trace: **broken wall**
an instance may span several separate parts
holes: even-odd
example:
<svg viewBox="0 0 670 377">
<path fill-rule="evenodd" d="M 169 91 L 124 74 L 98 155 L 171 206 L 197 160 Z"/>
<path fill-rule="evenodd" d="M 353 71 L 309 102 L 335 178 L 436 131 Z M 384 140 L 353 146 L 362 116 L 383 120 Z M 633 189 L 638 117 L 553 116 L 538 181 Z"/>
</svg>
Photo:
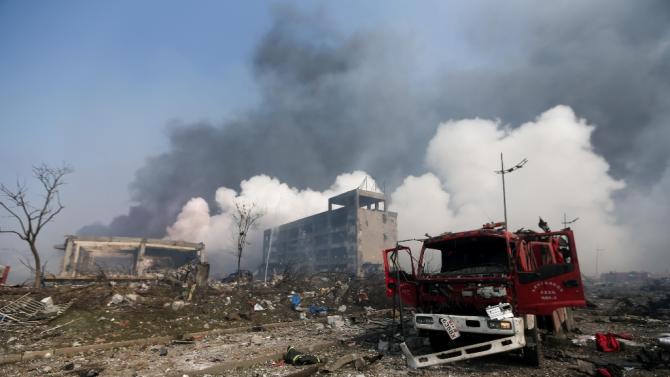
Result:
<svg viewBox="0 0 670 377">
<path fill-rule="evenodd" d="M 381 271 L 383 261 L 382 254 L 382 250 L 395 247 L 397 240 L 397 214 L 392 212 L 388 212 L 358 208 L 358 230 L 357 234 L 358 250 L 358 254 L 357 275 L 364 275 Z"/>
<path fill-rule="evenodd" d="M 57 279 L 88 278 L 103 275 L 114 278 L 149 278 L 156 274 L 173 270 L 193 262 L 201 261 L 204 256 L 204 244 L 191 243 L 176 241 L 121 237 L 84 237 L 68 236 L 62 249 L 64 253 L 61 271 Z"/>
</svg>

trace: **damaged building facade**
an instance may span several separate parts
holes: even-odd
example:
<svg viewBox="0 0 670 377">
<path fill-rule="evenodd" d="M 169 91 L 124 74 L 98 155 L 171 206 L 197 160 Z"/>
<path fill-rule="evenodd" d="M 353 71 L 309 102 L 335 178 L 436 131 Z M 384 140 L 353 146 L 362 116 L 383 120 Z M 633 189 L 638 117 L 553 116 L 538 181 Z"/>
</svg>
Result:
<svg viewBox="0 0 670 377">
<path fill-rule="evenodd" d="M 298 269 L 305 272 L 340 271 L 362 276 L 381 270 L 383 249 L 394 247 L 397 240 L 397 213 L 387 211 L 385 195 L 378 192 L 356 189 L 328 199 L 328 210 L 323 212 L 269 229 L 264 231 L 263 244 L 263 269 L 267 268 L 268 273 L 282 273 L 288 269 Z"/>
<path fill-rule="evenodd" d="M 132 280 L 153 279 L 160 276 L 166 272 L 175 270 L 183 266 L 204 262 L 204 244 L 187 242 L 144 238 L 67 236 L 64 244 L 56 247 L 64 252 L 60 273 L 56 276 L 46 280 L 83 280 L 94 279 L 101 275 L 111 279 L 127 279 Z"/>
</svg>

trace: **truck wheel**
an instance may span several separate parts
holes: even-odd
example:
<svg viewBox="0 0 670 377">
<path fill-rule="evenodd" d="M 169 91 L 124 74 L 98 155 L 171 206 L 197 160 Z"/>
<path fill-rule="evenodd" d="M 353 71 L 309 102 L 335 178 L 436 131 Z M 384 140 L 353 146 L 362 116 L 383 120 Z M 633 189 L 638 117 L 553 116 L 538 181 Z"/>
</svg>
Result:
<svg viewBox="0 0 670 377">
<path fill-rule="evenodd" d="M 526 346 L 522 350 L 523 358 L 525 363 L 529 365 L 537 367 L 541 366 L 543 358 L 540 335 L 536 326 L 532 330 L 525 330 Z"/>
</svg>

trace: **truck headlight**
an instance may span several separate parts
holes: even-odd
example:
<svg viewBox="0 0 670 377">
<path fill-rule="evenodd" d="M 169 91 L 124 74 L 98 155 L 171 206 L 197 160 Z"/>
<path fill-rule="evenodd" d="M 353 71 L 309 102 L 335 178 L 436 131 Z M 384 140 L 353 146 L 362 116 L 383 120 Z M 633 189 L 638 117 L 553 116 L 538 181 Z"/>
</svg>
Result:
<svg viewBox="0 0 670 377">
<path fill-rule="evenodd" d="M 509 321 L 501 321 L 489 320 L 487 323 L 489 328 L 492 329 L 499 329 L 508 330 L 512 329 L 512 323 Z"/>
<path fill-rule="evenodd" d="M 415 322 L 418 324 L 433 324 L 434 322 L 433 318 L 429 316 L 416 316 L 415 318 Z"/>
</svg>

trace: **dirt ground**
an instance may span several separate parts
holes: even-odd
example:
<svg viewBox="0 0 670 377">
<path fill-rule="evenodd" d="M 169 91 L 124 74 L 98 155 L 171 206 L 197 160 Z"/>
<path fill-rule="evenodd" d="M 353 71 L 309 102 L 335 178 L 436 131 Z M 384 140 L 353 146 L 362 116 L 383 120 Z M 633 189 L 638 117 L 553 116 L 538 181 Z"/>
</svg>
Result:
<svg viewBox="0 0 670 377">
<path fill-rule="evenodd" d="M 524 365 L 518 354 L 503 354 L 417 370 L 409 369 L 394 337 L 401 331 L 391 318 L 390 301 L 384 295 L 382 277 L 358 280 L 336 275 L 322 275 L 266 286 L 256 283 L 241 286 L 214 284 L 205 292 L 197 293 L 188 301 L 189 289 L 160 283 L 110 285 L 107 281 L 81 286 L 62 286 L 33 291 L 30 296 L 39 299 L 50 296 L 56 304 L 73 301 L 72 306 L 54 320 L 38 325 L 4 328 L 0 333 L 0 356 L 24 354 L 28 351 L 53 350 L 34 359 L 0 365 L 1 376 L 250 376 L 277 376 L 322 375 L 341 358 L 359 359 L 327 374 L 333 376 L 566 376 L 593 375 L 594 367 L 607 366 L 625 376 L 670 376 L 669 357 L 658 344 L 658 334 L 670 332 L 670 282 L 660 279 L 634 284 L 609 285 L 587 282 L 588 307 L 574 310 L 576 328 L 573 333 L 558 335 L 543 333 L 544 365 L 539 368 Z M 623 350 L 615 353 L 599 353 L 591 337 L 595 332 L 629 334 L 632 340 L 625 342 Z M 289 346 L 318 358 L 325 364 L 298 367 L 284 362 L 281 357 Z M 159 341 L 131 345 L 62 354 L 57 350 L 67 347 L 103 346 L 112 342 L 163 336 Z M 23 288 L 2 288 L 0 292 L 0 308 L 31 290 Z M 416 353 L 429 352 L 426 341 L 407 332 L 407 341 Z M 289 301 L 293 291 L 302 297 L 302 312 L 293 309 Z M 309 313 L 310 308 L 330 308 L 328 313 Z"/>
</svg>

